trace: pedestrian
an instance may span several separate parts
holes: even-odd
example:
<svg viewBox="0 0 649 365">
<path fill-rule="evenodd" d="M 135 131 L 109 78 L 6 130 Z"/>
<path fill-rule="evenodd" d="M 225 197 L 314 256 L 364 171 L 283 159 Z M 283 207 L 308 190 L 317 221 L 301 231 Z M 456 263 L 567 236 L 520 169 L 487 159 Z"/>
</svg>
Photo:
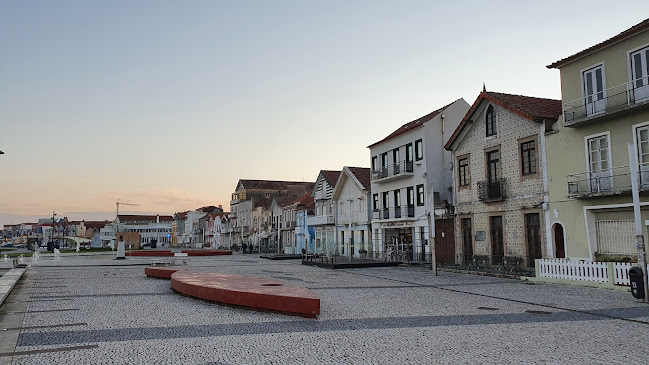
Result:
<svg viewBox="0 0 649 365">
<path fill-rule="evenodd" d="M 246 254 L 247 245 L 248 244 L 244 243 L 243 242 L 242 247 L 243 254 Z"/>
</svg>

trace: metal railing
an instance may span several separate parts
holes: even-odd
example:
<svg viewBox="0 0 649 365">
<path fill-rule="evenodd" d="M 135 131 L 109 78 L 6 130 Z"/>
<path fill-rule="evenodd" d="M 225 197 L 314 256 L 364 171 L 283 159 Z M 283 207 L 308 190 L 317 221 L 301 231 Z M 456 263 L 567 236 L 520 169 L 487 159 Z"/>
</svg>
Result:
<svg viewBox="0 0 649 365">
<path fill-rule="evenodd" d="M 478 191 L 478 198 L 483 201 L 488 200 L 503 200 L 506 196 L 505 192 L 506 182 L 506 178 L 501 178 L 499 179 L 478 181 L 477 185 Z"/>
<path fill-rule="evenodd" d="M 564 126 L 569 126 L 589 118 L 608 114 L 641 104 L 649 101 L 649 80 L 646 76 L 626 83 L 609 88 L 601 92 L 577 99 L 563 104 L 564 122 Z"/>
<path fill-rule="evenodd" d="M 329 225 L 335 224 L 335 219 L 334 215 L 317 215 L 315 216 L 309 216 L 307 219 L 307 224 L 308 226 Z"/>
<path fill-rule="evenodd" d="M 391 177 L 404 176 L 411 176 L 414 171 L 414 165 L 413 161 L 405 161 L 405 160 L 394 164 L 377 168 L 379 169 L 372 170 L 372 181 L 376 181 L 384 179 Z"/>
<path fill-rule="evenodd" d="M 439 267 L 443 267 L 451 269 L 481 272 L 496 274 L 523 276 L 534 276 L 535 257 L 531 257 L 514 255 L 487 255 L 459 254 L 449 253 L 447 254 L 437 254 L 436 259 Z"/>
<path fill-rule="evenodd" d="M 390 219 L 411 218 L 415 218 L 415 206 L 413 205 L 411 206 L 407 205 L 403 206 L 389 208 L 385 208 L 377 210 L 372 210 L 372 219 Z"/>
<path fill-rule="evenodd" d="M 568 197 L 578 198 L 583 197 L 589 197 L 606 196 L 627 193 L 631 191 L 631 179 L 630 166 L 620 166 L 593 172 L 587 172 L 575 174 L 571 174 L 567 176 L 567 187 Z M 649 164 L 639 164 L 638 185 L 640 190 L 649 190 Z"/>
</svg>

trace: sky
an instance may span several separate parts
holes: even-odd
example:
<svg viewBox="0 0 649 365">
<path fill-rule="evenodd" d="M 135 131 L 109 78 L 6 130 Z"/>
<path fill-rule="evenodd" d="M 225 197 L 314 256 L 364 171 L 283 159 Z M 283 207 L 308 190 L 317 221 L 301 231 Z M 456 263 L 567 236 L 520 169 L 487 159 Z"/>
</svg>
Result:
<svg viewBox="0 0 649 365">
<path fill-rule="evenodd" d="M 485 84 L 488 91 L 561 99 L 559 72 L 544 66 L 600 42 L 644 20 L 649 14 L 649 2 L 571 1 L 364 1 L 360 0 L 294 1 L 143 1 L 0 1 L 0 149 L 6 153 L 0 156 L 0 225 L 30 221 L 56 213 L 74 219 L 114 219 L 116 199 L 140 204 L 135 207 L 121 207 L 121 211 L 169 214 L 208 205 L 224 205 L 226 212 L 238 179 L 315 181 L 320 170 L 339 170 L 344 166 L 369 166 L 369 146 L 408 122 L 462 97 L 471 105 Z"/>
</svg>

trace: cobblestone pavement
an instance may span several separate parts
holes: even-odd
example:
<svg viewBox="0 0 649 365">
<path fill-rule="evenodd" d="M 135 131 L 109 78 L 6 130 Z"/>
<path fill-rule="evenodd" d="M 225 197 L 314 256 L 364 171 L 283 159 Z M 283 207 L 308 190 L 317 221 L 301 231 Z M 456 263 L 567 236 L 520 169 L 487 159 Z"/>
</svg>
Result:
<svg viewBox="0 0 649 365">
<path fill-rule="evenodd" d="M 13 364 L 412 364 L 452 363 L 545 364 L 573 363 L 586 364 L 649 363 L 649 306 L 636 300 L 627 292 L 599 289 L 523 282 L 516 280 L 441 272 L 436 278 L 429 270 L 403 267 L 367 269 L 330 270 L 300 265 L 299 261 L 269 261 L 249 255 L 236 254 L 232 256 L 192 258 L 188 266 L 189 270 L 267 277 L 310 288 L 321 297 L 321 316 L 316 320 L 223 306 L 178 295 L 170 289 L 169 281 L 145 277 L 143 266 L 31 267 L 25 280 L 33 286 L 22 326 L 64 326 L 21 330 L 15 352 L 45 350 L 37 353 L 12 356 Z"/>
</svg>

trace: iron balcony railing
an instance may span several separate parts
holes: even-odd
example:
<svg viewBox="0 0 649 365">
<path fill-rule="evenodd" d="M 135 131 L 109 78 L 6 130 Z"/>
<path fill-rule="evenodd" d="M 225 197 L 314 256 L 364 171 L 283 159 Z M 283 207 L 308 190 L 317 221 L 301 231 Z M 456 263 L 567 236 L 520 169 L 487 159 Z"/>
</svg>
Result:
<svg viewBox="0 0 649 365">
<path fill-rule="evenodd" d="M 415 205 L 405 205 L 407 206 L 402 206 L 373 210 L 372 215 L 373 220 L 385 219 L 392 219 L 411 218 L 415 217 Z"/>
<path fill-rule="evenodd" d="M 385 181 L 408 176 L 412 176 L 414 172 L 414 167 L 412 161 L 402 161 L 395 164 L 377 168 L 379 169 L 372 170 L 372 181 Z"/>
<path fill-rule="evenodd" d="M 573 174 L 567 176 L 567 187 L 568 197 L 573 198 L 587 198 L 605 196 L 626 194 L 630 193 L 632 184 L 631 179 L 630 166 L 620 166 L 598 171 Z M 638 171 L 638 185 L 639 189 L 644 191 L 649 190 L 649 164 L 639 164 Z"/>
<path fill-rule="evenodd" d="M 570 126 L 578 124 L 581 122 L 623 110 L 643 104 L 649 103 L 649 78 L 644 77 L 623 84 L 612 87 L 601 92 L 577 99 L 563 104 L 564 126 Z"/>
<path fill-rule="evenodd" d="M 478 181 L 477 185 L 478 189 L 478 196 L 479 200 L 484 201 L 503 200 L 506 196 L 505 191 L 506 183 L 506 179 L 504 178 L 497 179 Z"/>
</svg>

